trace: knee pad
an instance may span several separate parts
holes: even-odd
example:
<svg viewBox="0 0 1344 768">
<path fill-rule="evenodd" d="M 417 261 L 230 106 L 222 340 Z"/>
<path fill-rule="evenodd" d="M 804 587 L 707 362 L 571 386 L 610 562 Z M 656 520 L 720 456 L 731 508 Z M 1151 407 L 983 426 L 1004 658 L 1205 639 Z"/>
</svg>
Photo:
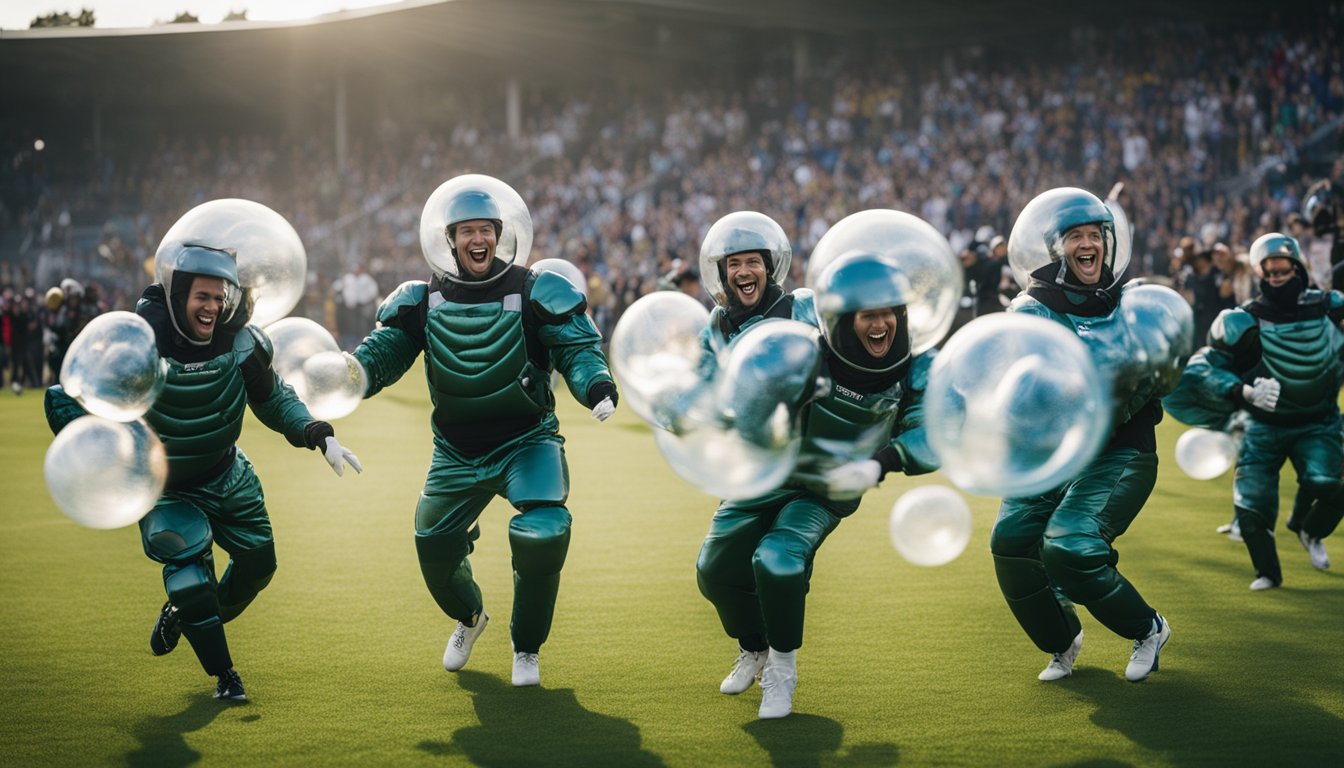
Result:
<svg viewBox="0 0 1344 768">
<path fill-rule="evenodd" d="M 1049 587 L 1049 582 L 1043 562 L 1035 559 L 1022 557 L 1011 557 L 994 554 L 993 559 L 996 574 L 1002 595 L 1009 600 L 1023 599 Z"/>
<path fill-rule="evenodd" d="M 799 552 L 806 552 L 807 546 L 801 537 L 779 532 L 773 532 L 764 536 L 754 552 L 752 560 L 753 569 L 758 585 L 765 582 L 782 583 L 805 578 L 807 573 L 807 556 Z"/>
<path fill-rule="evenodd" d="M 154 509 L 140 523 L 145 554 L 153 560 L 164 563 L 184 564 L 210 552 L 213 542 L 212 532 L 207 517 L 193 506 L 185 502 L 177 502 Z"/>
<path fill-rule="evenodd" d="M 1303 494 L 1314 501 L 1321 501 L 1332 500 L 1341 489 L 1341 478 L 1321 475 L 1307 475 L 1301 478 L 1300 489 Z"/>
<path fill-rule="evenodd" d="M 474 535 L 470 532 L 459 534 L 438 534 L 430 536 L 415 535 L 415 541 L 418 559 L 422 566 L 456 568 L 469 554 L 472 541 L 479 536 L 479 527 L 473 527 Z"/>
<path fill-rule="evenodd" d="M 1105 569 L 1115 565 L 1116 555 L 1107 542 L 1098 536 L 1084 535 L 1068 535 L 1060 537 L 1047 537 L 1042 544 L 1042 559 L 1049 577 L 1060 590 L 1071 599 L 1085 604 L 1091 596 L 1086 592 L 1089 584 L 1099 584 L 1098 578 Z"/>
<path fill-rule="evenodd" d="M 213 561 L 209 558 L 200 558 L 187 564 L 166 566 L 164 576 L 165 590 L 169 600 L 178 610 L 183 620 L 192 623 L 196 623 L 218 615 L 217 589 L 213 569 Z"/>
<path fill-rule="evenodd" d="M 559 573 L 566 558 L 570 538 L 571 516 L 563 506 L 545 506 L 531 509 L 514 516 L 509 523 L 509 537 L 513 558 L 513 567 L 516 572 L 531 575 L 546 575 Z"/>
<path fill-rule="evenodd" d="M 255 593 L 265 588 L 271 580 L 277 568 L 277 562 L 274 542 L 272 541 L 260 547 L 250 550 L 244 550 L 232 555 L 231 562 L 226 577 L 242 588 L 246 588 Z"/>
</svg>

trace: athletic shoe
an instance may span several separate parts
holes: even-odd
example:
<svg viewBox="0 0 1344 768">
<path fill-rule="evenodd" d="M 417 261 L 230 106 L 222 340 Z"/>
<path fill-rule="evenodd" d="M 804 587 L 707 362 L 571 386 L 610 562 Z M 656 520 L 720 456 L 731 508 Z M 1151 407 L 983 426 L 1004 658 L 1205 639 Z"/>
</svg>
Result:
<svg viewBox="0 0 1344 768">
<path fill-rule="evenodd" d="M 1304 530 L 1298 533 L 1299 539 L 1309 555 L 1312 566 L 1319 570 L 1327 570 L 1331 566 L 1322 539 L 1309 536 Z"/>
<path fill-rule="evenodd" d="M 740 653 L 732 669 L 722 682 L 720 688 L 721 693 L 732 695 L 737 695 L 749 689 L 755 681 L 761 677 L 762 671 L 767 661 L 768 651 L 757 652 L 740 649 Z"/>
<path fill-rule="evenodd" d="M 539 662 L 538 653 L 515 652 L 512 671 L 512 683 L 514 687 L 535 686 L 540 684 Z"/>
<path fill-rule="evenodd" d="M 1158 670 L 1161 649 L 1168 641 L 1171 635 L 1170 625 L 1159 613 L 1156 619 L 1157 625 L 1148 636 L 1134 641 L 1133 651 L 1125 672 L 1126 679 L 1131 682 L 1139 682 L 1145 680 L 1151 672 Z"/>
<path fill-rule="evenodd" d="M 180 639 L 182 631 L 176 608 L 166 601 L 153 628 L 150 640 L 150 647 L 153 655 L 159 656 L 165 655 L 174 650 Z"/>
<path fill-rule="evenodd" d="M 758 712 L 759 719 L 772 719 L 783 718 L 792 712 L 792 698 L 797 682 L 795 655 L 796 651 L 784 655 L 770 650 L 760 678 L 760 685 L 762 692 L 762 699 Z"/>
<path fill-rule="evenodd" d="M 1255 591 L 1265 590 L 1279 587 L 1280 583 L 1273 580 L 1268 577 L 1260 576 L 1251 582 L 1249 586 L 1250 590 Z"/>
<path fill-rule="evenodd" d="M 446 647 L 443 657 L 443 667 L 449 671 L 457 671 L 464 667 L 470 656 L 474 643 L 486 627 L 489 621 L 488 616 L 483 610 L 479 615 L 474 626 L 468 626 L 459 622 Z"/>
<path fill-rule="evenodd" d="M 1071 675 L 1074 663 L 1081 650 L 1083 639 L 1083 633 L 1081 630 L 1064 652 L 1053 654 L 1051 660 L 1038 676 L 1039 681 L 1055 681 Z"/>
<path fill-rule="evenodd" d="M 238 701 L 246 701 L 247 697 L 240 677 L 234 669 L 231 668 L 219 676 L 214 698 L 223 700 Z"/>
</svg>

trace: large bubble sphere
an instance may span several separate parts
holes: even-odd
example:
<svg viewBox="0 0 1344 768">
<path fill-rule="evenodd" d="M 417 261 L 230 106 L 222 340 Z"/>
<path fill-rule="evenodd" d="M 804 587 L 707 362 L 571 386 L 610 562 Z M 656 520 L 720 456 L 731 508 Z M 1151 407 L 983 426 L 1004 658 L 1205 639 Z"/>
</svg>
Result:
<svg viewBox="0 0 1344 768">
<path fill-rule="evenodd" d="M 99 529 L 112 529 L 135 523 L 151 509 L 165 487 L 168 470 L 165 449 L 157 436 L 143 421 L 119 422 L 91 415 L 81 417 L 67 425 L 54 439 L 45 456 L 44 469 L 46 484 L 55 503 L 70 518 L 81 525 Z"/>
<path fill-rule="evenodd" d="M 1238 448 L 1233 437 L 1224 432 L 1199 428 L 1192 428 L 1183 433 L 1178 440 L 1175 447 L 1175 457 L 1177 465 L 1190 477 L 1197 480 L 1208 480 L 1221 476 L 1236 464 Z"/>
<path fill-rule="evenodd" d="M 307 272 L 306 252 L 297 232 L 285 218 L 265 205 L 244 199 L 218 199 L 201 204 L 184 214 L 166 233 L 156 252 L 155 263 L 156 280 L 164 283 L 165 271 L 173 265 L 165 264 L 162 256 L 183 245 L 194 244 L 232 251 L 236 256 L 241 287 L 249 292 L 252 303 L 251 323 L 262 328 L 287 315 L 296 305 L 304 292 Z"/>
<path fill-rule="evenodd" d="M 654 426 L 666 427 L 671 419 L 678 416 L 681 401 L 702 383 L 697 372 L 701 354 L 700 335 L 708 323 L 709 313 L 701 303 L 680 291 L 661 291 L 642 296 L 624 312 L 613 330 L 610 346 L 611 365 L 622 390 L 622 401 L 644 420 Z"/>
<path fill-rule="evenodd" d="M 916 216 L 895 210 L 873 209 L 851 214 L 835 224 L 825 233 L 813 251 L 807 268 L 806 286 L 814 289 L 825 268 L 842 256 L 855 251 L 874 253 L 897 265 L 910 281 L 912 296 L 907 308 L 913 354 L 918 354 L 929 349 L 942 340 L 952 326 L 964 286 L 963 270 L 948 241 L 936 228 Z"/>
<path fill-rule="evenodd" d="M 423 255 L 433 271 L 440 275 L 459 276 L 460 271 L 448 241 L 447 230 L 450 204 L 461 194 L 470 191 L 486 192 L 500 208 L 502 227 L 497 239 L 495 256 L 507 263 L 523 265 L 527 263 L 533 242 L 533 224 L 527 205 L 514 188 L 497 178 L 481 174 L 465 174 L 450 179 L 442 184 L 431 194 L 422 211 L 419 233 Z"/>
<path fill-rule="evenodd" d="M 944 486 L 930 485 L 917 487 L 903 494 L 894 505 L 889 518 L 889 528 L 892 544 L 899 554 L 912 564 L 933 567 L 949 563 L 961 554 L 969 542 L 972 532 L 972 521 L 970 509 L 960 494 Z"/>
<path fill-rule="evenodd" d="M 815 327 L 792 320 L 776 319 L 758 323 L 733 339 L 727 349 L 727 358 L 717 375 L 714 388 L 721 413 L 744 439 L 762 448 L 781 448 L 796 438 L 794 420 L 798 407 L 816 388 L 817 369 L 820 361 L 819 334 Z"/>
<path fill-rule="evenodd" d="M 62 363 L 59 378 L 65 392 L 83 405 L 90 413 L 116 421 L 131 421 L 144 415 L 154 403 L 166 382 L 168 364 L 158 354 L 154 333 L 147 321 L 131 312 L 112 311 L 93 318 L 72 342 Z"/>
<path fill-rule="evenodd" d="M 537 261 L 530 265 L 530 269 L 535 273 L 548 272 L 553 272 L 565 278 L 577 288 L 586 297 L 588 293 L 588 283 L 580 268 L 568 260 L 560 258 L 545 258 Z"/>
<path fill-rule="evenodd" d="M 273 346 L 273 367 L 283 380 L 293 388 L 315 418 L 327 420 L 343 417 L 354 410 L 362 399 L 367 386 L 367 374 L 357 360 L 341 351 L 332 334 L 319 324 L 307 318 L 289 316 L 264 329 Z"/>
<path fill-rule="evenodd" d="M 1127 345 L 1146 373 L 1156 375 L 1167 391 L 1174 388 L 1187 360 L 1195 349 L 1193 310 L 1189 302 L 1171 288 L 1155 284 L 1143 284 L 1125 287 L 1118 306 L 1131 342 Z"/>
<path fill-rule="evenodd" d="M 781 486 L 795 468 L 802 440 L 795 437 L 771 446 L 762 446 L 745 438 L 736 430 L 693 420 L 678 435 L 662 430 L 654 430 L 655 443 L 674 472 L 685 481 L 705 493 L 724 500 L 742 500 L 760 496 Z"/>
<path fill-rule="evenodd" d="M 1041 493 L 1072 478 L 1095 457 L 1107 437 L 1111 410 L 1109 383 L 1102 377 L 1083 342 L 1058 323 L 1036 316 L 1014 313 L 1003 313 L 977 318 L 953 335 L 932 363 L 925 399 L 925 424 L 930 446 L 940 458 L 945 475 L 961 489 L 981 495 L 1020 496 Z"/>
</svg>

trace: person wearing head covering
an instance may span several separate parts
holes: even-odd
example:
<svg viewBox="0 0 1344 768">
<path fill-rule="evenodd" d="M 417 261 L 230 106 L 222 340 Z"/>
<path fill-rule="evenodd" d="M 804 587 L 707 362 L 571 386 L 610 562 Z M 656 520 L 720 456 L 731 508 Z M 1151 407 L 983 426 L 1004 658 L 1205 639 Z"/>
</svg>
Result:
<svg viewBox="0 0 1344 768">
<path fill-rule="evenodd" d="M 1330 565 L 1323 541 L 1334 532 L 1344 514 L 1344 446 L 1341 442 L 1341 415 L 1336 401 L 1344 378 L 1344 330 L 1344 293 L 1310 289 L 1308 266 L 1295 239 L 1273 231 L 1258 238 L 1250 249 L 1251 264 L 1260 281 L 1260 296 L 1219 314 L 1211 327 L 1206 346 L 1191 359 L 1167 408 L 1178 420 L 1198 426 L 1217 427 L 1238 410 L 1249 415 L 1237 461 L 1233 500 L 1236 523 L 1256 573 L 1249 589 L 1257 591 L 1278 588 L 1284 581 L 1274 535 L 1278 514 L 1280 470 L 1287 460 L 1296 470 L 1299 488 L 1286 526 L 1305 549 L 1312 567 L 1325 571 Z"/>
<path fill-rule="evenodd" d="M 426 204 L 421 243 L 433 271 L 430 281 L 410 281 L 397 288 L 377 310 L 378 325 L 353 352 L 369 373 L 368 398 L 399 379 L 422 353 L 432 404 L 433 458 L 415 513 L 416 550 L 425 584 L 443 613 L 456 622 L 442 658 L 446 671 L 461 671 L 490 619 L 468 558 L 479 536 L 478 517 L 496 496 L 504 497 L 516 511 L 508 526 L 513 568 L 514 598 L 510 631 L 513 650 L 512 684 L 516 686 L 540 685 L 539 652 L 551 629 L 561 575 L 570 540 L 569 477 L 551 384 L 553 369 L 561 373 L 571 393 L 601 422 L 615 413 L 618 395 L 582 290 L 559 273 L 525 268 L 527 253 L 518 246 L 520 229 L 525 223 L 530 247 L 530 218 L 525 210 L 501 209 L 500 192 L 468 184 L 460 177 L 445 183 Z"/>
<path fill-rule="evenodd" d="M 721 328 L 739 328 L 742 340 L 783 322 L 810 329 L 810 368 L 791 354 L 788 374 L 800 380 L 797 402 L 791 404 L 802 440 L 795 469 L 778 488 L 754 498 L 720 502 L 696 563 L 699 591 L 714 605 L 725 632 L 737 642 L 738 656 L 719 691 L 732 695 L 744 693 L 759 679 L 762 695 L 758 715 L 765 720 L 790 715 L 797 679 L 796 652 L 803 643 L 804 610 L 815 554 L 828 535 L 859 506 L 862 494 L 889 472 L 924 473 L 938 466 L 924 436 L 921 401 L 932 353 L 912 357 L 906 308 L 911 292 L 908 279 L 893 265 L 870 253 L 845 254 L 819 276 L 816 294 L 817 319 L 804 326 L 786 318 L 747 321 L 746 306 L 782 300 L 775 283 L 765 280 L 767 257 L 754 250 L 750 262 L 726 264 L 722 274 L 736 299 L 711 318 L 711 331 L 721 336 Z M 738 425 L 745 432 L 757 425 Z"/>
<path fill-rule="evenodd" d="M 1124 675 L 1131 682 L 1142 681 L 1158 668 L 1159 653 L 1171 634 L 1171 627 L 1118 569 L 1114 542 L 1137 517 L 1155 484 L 1157 469 L 1155 426 L 1162 416 L 1159 386 L 1154 378 L 1117 377 L 1113 389 L 1114 404 L 1111 433 L 1100 453 L 1078 475 L 1039 495 L 1003 499 L 989 542 L 999 585 L 1011 612 L 1030 640 L 1051 657 L 1037 678 L 1048 682 L 1070 676 L 1082 647 L 1083 630 L 1074 605 L 1082 605 L 1106 628 L 1134 644 Z M 1083 339 L 1095 361 L 1132 358 L 1126 343 L 1125 313 L 1117 310 L 1121 292 L 1117 275 L 1126 264 L 1119 263 L 1116 218 L 1110 207 L 1093 194 L 1077 188 L 1058 188 L 1038 195 L 1019 216 L 1010 237 L 1009 256 L 1015 270 L 1026 272 L 1025 290 L 1014 299 L 1009 309 L 1058 322 Z"/>
<path fill-rule="evenodd" d="M 162 282 L 146 287 L 135 310 L 153 329 L 159 355 L 169 364 L 165 387 L 144 417 L 164 445 L 168 461 L 166 490 L 139 524 L 145 555 L 161 564 L 167 599 L 151 632 L 150 649 L 155 656 L 171 653 L 185 635 L 206 674 L 217 677 L 215 699 L 243 701 L 247 696 L 229 650 L 223 624 L 236 619 L 269 583 L 276 568 L 275 544 L 262 488 L 249 460 L 237 445 L 247 406 L 265 426 L 284 435 L 293 446 L 319 450 L 339 477 L 347 463 L 360 472 L 359 460 L 336 440 L 331 424 L 313 419 L 303 403 L 272 368 L 272 345 L 262 330 L 248 324 L 250 307 L 240 286 L 234 254 L 204 245 L 187 244 L 163 254 Z M 83 407 L 57 384 L 47 389 L 46 416 L 54 434 L 85 413 Z M 217 543 L 231 558 L 222 578 L 216 578 L 212 549 Z"/>
</svg>

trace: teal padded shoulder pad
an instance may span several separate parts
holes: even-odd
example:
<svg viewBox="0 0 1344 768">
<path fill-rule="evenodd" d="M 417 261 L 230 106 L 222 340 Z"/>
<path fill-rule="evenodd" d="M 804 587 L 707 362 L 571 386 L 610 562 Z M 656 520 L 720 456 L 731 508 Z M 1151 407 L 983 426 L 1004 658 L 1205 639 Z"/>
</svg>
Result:
<svg viewBox="0 0 1344 768">
<path fill-rule="evenodd" d="M 1255 317 L 1245 310 L 1237 308 L 1222 311 L 1216 318 L 1209 330 L 1209 344 L 1216 349 L 1227 350 L 1235 350 L 1247 337 L 1248 332 L 1258 328 L 1258 322 Z"/>
<path fill-rule="evenodd" d="M 586 296 L 567 279 L 557 273 L 545 271 L 539 273 L 533 272 L 530 281 L 530 290 L 526 289 L 532 311 L 545 323 L 554 323 L 584 312 L 587 307 Z"/>
<path fill-rule="evenodd" d="M 815 307 L 814 292 L 810 289 L 800 288 L 793 291 L 792 319 L 806 323 L 814 327 L 820 327 Z"/>
<path fill-rule="evenodd" d="M 239 333 L 235 339 L 233 351 L 241 353 L 239 359 L 245 359 L 250 356 L 256 356 L 269 368 L 274 358 L 274 349 L 271 341 L 264 331 L 253 325 L 247 325 L 244 333 Z"/>
<path fill-rule="evenodd" d="M 401 308 L 413 306 L 425 301 L 428 295 L 428 285 L 426 281 L 413 280 L 404 282 L 391 292 L 380 305 L 376 314 L 376 320 L 380 323 L 384 323 L 396 316 Z"/>
</svg>

